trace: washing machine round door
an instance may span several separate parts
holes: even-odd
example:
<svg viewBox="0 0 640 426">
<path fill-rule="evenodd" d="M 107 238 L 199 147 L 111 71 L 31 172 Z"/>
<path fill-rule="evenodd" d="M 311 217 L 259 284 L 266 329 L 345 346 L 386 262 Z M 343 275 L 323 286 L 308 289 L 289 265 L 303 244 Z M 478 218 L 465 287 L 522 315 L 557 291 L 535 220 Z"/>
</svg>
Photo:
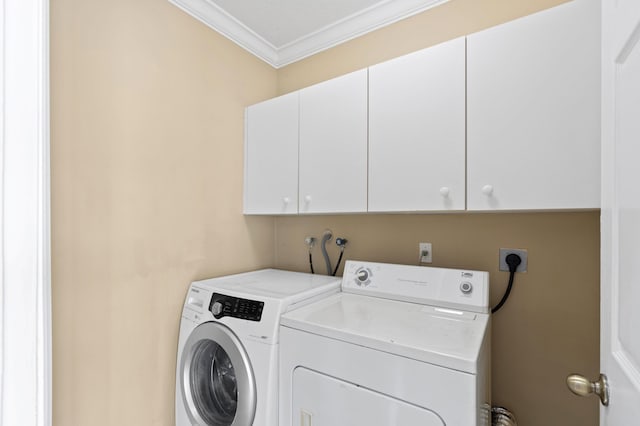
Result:
<svg viewBox="0 0 640 426">
<path fill-rule="evenodd" d="M 202 426 L 244 426 L 252 424 L 256 409 L 256 390 L 255 379 L 247 353 L 237 336 L 225 325 L 214 322 L 206 322 L 195 328 L 186 342 L 182 353 L 181 370 L 182 374 L 181 385 L 184 405 L 192 424 Z"/>
</svg>

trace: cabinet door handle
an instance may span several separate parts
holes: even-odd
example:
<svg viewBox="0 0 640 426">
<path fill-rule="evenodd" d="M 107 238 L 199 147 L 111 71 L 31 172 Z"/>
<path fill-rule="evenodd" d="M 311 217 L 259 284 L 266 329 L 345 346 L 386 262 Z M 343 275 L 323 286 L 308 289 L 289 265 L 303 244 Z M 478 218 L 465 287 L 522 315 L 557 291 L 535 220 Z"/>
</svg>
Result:
<svg viewBox="0 0 640 426">
<path fill-rule="evenodd" d="M 491 196 L 493 192 L 493 186 L 491 185 L 484 185 L 482 189 L 482 193 L 486 195 L 487 196 Z"/>
<path fill-rule="evenodd" d="M 288 205 L 290 202 L 291 201 L 289 197 L 284 197 L 283 199 L 283 203 L 286 205 Z"/>
<path fill-rule="evenodd" d="M 448 197 L 450 193 L 450 189 L 448 187 L 444 186 L 445 187 L 441 187 L 439 191 L 441 195 L 443 198 L 447 198 Z"/>
<path fill-rule="evenodd" d="M 304 198 L 305 203 L 307 203 L 307 204 L 311 202 L 312 198 L 310 195 L 306 195 Z"/>
</svg>

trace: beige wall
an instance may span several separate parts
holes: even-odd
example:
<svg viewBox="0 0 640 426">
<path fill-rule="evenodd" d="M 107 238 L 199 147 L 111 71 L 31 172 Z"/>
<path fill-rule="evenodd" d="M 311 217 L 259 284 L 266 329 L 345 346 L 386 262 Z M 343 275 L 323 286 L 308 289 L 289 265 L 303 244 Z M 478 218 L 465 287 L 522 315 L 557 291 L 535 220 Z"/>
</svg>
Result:
<svg viewBox="0 0 640 426">
<path fill-rule="evenodd" d="M 51 0 L 52 165 L 53 313 L 53 406 L 55 426 L 157 426 L 174 424 L 174 372 L 180 312 L 188 284 L 194 279 L 273 265 L 274 218 L 242 216 L 243 116 L 245 106 L 276 95 L 276 71 L 164 0 Z"/>
<path fill-rule="evenodd" d="M 585 426 L 598 425 L 598 406 L 596 398 L 578 399 L 567 390 L 563 379 L 575 371 L 597 378 L 599 359 L 599 212 L 576 213 L 409 215 L 374 215 L 282 217 L 276 219 L 276 263 L 279 268 L 308 271 L 308 261 L 303 240 L 306 235 L 320 236 L 325 228 L 349 239 L 346 258 L 411 264 L 417 261 L 418 241 L 433 242 L 434 266 L 473 268 L 489 271 L 491 276 L 491 302 L 496 305 L 504 291 L 509 274 L 497 270 L 499 247 L 524 248 L 529 251 L 529 272 L 517 276 L 511 298 L 493 320 L 493 403 L 514 410 L 520 426 L 560 425 Z M 278 71 L 278 87 L 281 94 L 524 15 L 562 2 L 562 0 L 531 0 L 515 2 L 510 0 L 454 0 L 442 6 L 291 65 Z M 322 256 L 316 247 L 315 262 L 317 270 L 324 271 Z M 333 261 L 337 259 L 338 249 L 332 244 Z"/>
</svg>

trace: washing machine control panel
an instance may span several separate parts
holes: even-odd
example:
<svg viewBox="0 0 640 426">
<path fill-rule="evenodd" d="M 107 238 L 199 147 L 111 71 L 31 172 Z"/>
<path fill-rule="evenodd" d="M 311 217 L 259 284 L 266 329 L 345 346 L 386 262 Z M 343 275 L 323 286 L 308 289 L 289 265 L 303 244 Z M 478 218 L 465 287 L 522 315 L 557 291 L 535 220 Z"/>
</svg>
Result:
<svg viewBox="0 0 640 426">
<path fill-rule="evenodd" d="M 390 299 L 446 308 L 483 313 L 488 313 L 489 277 L 488 272 L 482 271 L 390 264 L 349 260 L 345 264 L 342 286 L 343 292 L 349 292 Z"/>
<path fill-rule="evenodd" d="M 356 271 L 354 282 L 355 282 L 357 286 L 368 286 L 371 282 L 371 277 L 372 273 L 370 269 L 371 268 L 361 267 Z"/>
<path fill-rule="evenodd" d="M 209 311 L 213 314 L 215 318 L 219 319 L 226 316 L 238 318 L 253 321 L 261 321 L 262 313 L 264 306 L 264 302 L 245 299 L 214 293 L 212 296 L 209 307 Z"/>
</svg>

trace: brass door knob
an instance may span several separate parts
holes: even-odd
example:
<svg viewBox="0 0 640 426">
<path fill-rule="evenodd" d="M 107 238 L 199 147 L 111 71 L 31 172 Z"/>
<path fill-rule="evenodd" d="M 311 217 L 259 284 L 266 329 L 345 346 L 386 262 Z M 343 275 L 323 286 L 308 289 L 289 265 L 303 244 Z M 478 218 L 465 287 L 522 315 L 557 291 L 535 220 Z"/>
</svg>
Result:
<svg viewBox="0 0 640 426">
<path fill-rule="evenodd" d="M 568 388 L 575 394 L 581 396 L 587 396 L 591 394 L 595 394 L 599 396 L 602 405 L 608 406 L 609 402 L 609 388 L 606 375 L 600 374 L 599 381 L 591 382 L 582 375 L 574 374 L 569 376 L 568 376 L 566 380 Z"/>
</svg>

